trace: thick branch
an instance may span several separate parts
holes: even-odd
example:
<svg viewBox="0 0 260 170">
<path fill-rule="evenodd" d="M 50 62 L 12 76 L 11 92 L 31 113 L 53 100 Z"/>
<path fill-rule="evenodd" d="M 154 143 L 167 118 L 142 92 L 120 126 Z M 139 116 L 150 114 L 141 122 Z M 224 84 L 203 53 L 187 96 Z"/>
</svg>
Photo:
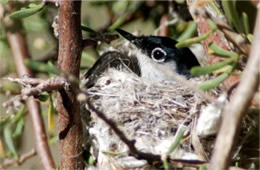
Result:
<svg viewBox="0 0 260 170">
<path fill-rule="evenodd" d="M 60 148 L 60 153 L 61 157 L 60 162 L 61 169 L 83 169 L 82 152 L 82 135 L 83 135 L 81 122 L 80 111 L 80 107 L 79 103 L 76 99 L 78 84 L 71 84 L 70 91 L 60 90 L 60 94 L 58 98 L 59 124 Z M 60 1 L 59 14 L 59 51 L 58 62 L 60 69 L 64 72 L 72 75 L 79 79 L 79 74 L 80 62 L 82 46 L 81 21 L 80 15 L 81 1 Z"/>
<path fill-rule="evenodd" d="M 248 109 L 248 107 L 259 85 L 259 75 L 260 53 L 259 49 L 260 43 L 260 10 L 258 6 L 258 11 L 256 24 L 255 28 L 254 39 L 250 56 L 247 65 L 241 78 L 241 81 L 235 93 L 232 97 L 230 101 L 231 101 L 226 107 L 224 111 L 224 115 L 222 124 L 218 135 L 211 162 L 209 169 L 216 170 L 223 169 L 227 169 L 230 163 L 231 155 L 231 150 L 235 142 L 236 137 L 238 133 L 239 127 L 241 125 L 241 121 L 243 116 Z"/>
<path fill-rule="evenodd" d="M 55 165 L 48 145 L 46 135 L 45 133 L 43 120 L 40 113 L 40 109 L 39 106 L 35 100 L 31 98 L 29 98 L 26 103 L 32 120 L 34 132 L 36 149 L 38 154 L 40 158 L 41 163 L 44 169 L 55 169 Z M 19 33 L 14 33 L 8 32 L 7 35 L 8 41 L 10 45 L 13 55 L 19 77 L 21 77 L 24 75 L 30 75 L 31 71 L 26 67 L 23 61 L 24 60 L 28 58 L 29 58 L 29 56 L 24 38 L 24 36 Z"/>
</svg>

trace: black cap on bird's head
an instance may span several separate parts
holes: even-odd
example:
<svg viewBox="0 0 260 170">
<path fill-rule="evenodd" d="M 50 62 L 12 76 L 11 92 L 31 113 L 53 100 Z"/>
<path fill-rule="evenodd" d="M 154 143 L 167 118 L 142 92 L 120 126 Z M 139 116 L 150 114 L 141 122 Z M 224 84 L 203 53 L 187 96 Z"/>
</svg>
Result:
<svg viewBox="0 0 260 170">
<path fill-rule="evenodd" d="M 154 61 L 158 63 L 168 63 L 173 62 L 175 63 L 177 68 L 176 69 L 177 73 L 184 75 L 189 74 L 189 70 L 194 66 L 200 65 L 197 59 L 190 49 L 188 48 L 176 48 L 175 46 L 178 42 L 168 37 L 158 36 L 136 36 L 132 35 L 132 34 L 120 29 L 116 29 L 117 32 L 133 44 L 147 56 L 151 58 Z"/>
</svg>

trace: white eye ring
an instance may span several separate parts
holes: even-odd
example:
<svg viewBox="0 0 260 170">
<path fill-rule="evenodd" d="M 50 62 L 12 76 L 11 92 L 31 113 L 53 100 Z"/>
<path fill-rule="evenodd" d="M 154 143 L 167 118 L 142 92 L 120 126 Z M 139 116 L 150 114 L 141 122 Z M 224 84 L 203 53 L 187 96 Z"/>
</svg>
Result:
<svg viewBox="0 0 260 170">
<path fill-rule="evenodd" d="M 151 55 L 151 57 L 154 61 L 159 62 L 164 62 L 165 61 L 165 57 L 167 54 L 165 51 L 158 47 L 154 49 L 153 48 Z M 155 56 L 157 55 L 162 55 L 160 56 Z"/>
</svg>

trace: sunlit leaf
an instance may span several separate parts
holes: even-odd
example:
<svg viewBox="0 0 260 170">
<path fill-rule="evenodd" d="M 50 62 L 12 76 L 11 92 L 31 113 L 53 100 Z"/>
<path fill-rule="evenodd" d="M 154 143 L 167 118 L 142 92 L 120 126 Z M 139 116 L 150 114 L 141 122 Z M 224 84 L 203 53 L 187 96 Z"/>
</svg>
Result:
<svg viewBox="0 0 260 170">
<path fill-rule="evenodd" d="M 214 53 L 215 54 L 220 55 L 218 56 L 229 57 L 236 56 L 239 55 L 231 51 L 228 51 L 222 48 L 214 43 L 210 43 L 209 47 Z"/>
<path fill-rule="evenodd" d="M 40 11 L 44 8 L 44 4 L 33 5 L 31 4 L 29 8 L 23 8 L 18 11 L 15 12 L 9 15 L 10 18 L 13 19 L 20 19 L 28 17 Z"/>
<path fill-rule="evenodd" d="M 237 57 L 235 55 L 234 57 L 227 59 L 221 62 L 219 62 L 215 64 L 210 65 L 201 67 L 202 66 L 196 66 L 192 68 L 190 72 L 191 72 L 191 74 L 195 76 L 199 76 L 211 73 L 214 71 L 219 69 L 235 61 L 236 61 Z"/>
<path fill-rule="evenodd" d="M 190 22 L 187 27 L 182 34 L 178 37 L 177 41 L 182 41 L 186 39 L 190 38 L 196 33 L 197 29 L 196 29 L 197 27 L 195 22 Z"/>
<path fill-rule="evenodd" d="M 217 30 L 217 26 L 216 25 L 212 20 L 208 19 L 207 21 L 211 28 L 209 31 L 204 34 L 200 35 L 200 36 L 188 39 L 186 39 L 180 42 L 175 45 L 178 49 L 179 48 L 187 47 L 194 43 L 198 43 L 201 42 L 201 41 L 206 39 L 210 35 Z"/>
<path fill-rule="evenodd" d="M 215 78 L 204 82 L 200 84 L 199 83 L 199 88 L 202 90 L 208 90 L 218 87 L 227 77 L 228 79 L 229 74 L 228 73 L 224 73 Z"/>
</svg>

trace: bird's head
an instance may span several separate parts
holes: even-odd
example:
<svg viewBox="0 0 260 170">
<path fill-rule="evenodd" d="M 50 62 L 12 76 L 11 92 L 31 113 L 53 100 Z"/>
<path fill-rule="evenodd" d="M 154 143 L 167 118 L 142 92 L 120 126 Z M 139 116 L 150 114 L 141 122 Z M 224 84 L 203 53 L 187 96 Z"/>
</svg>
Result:
<svg viewBox="0 0 260 170">
<path fill-rule="evenodd" d="M 189 48 L 176 48 L 175 45 L 178 42 L 168 37 L 156 36 L 135 36 L 121 29 L 117 29 L 117 32 L 123 36 L 126 39 L 136 46 L 137 50 L 136 56 L 138 60 L 141 72 L 141 76 L 148 79 L 159 81 L 168 79 L 161 69 L 157 69 L 157 65 L 163 65 L 165 68 L 175 72 L 188 78 L 192 77 L 191 76 L 189 70 L 194 66 L 200 65 L 199 64 L 198 60 Z"/>
</svg>

